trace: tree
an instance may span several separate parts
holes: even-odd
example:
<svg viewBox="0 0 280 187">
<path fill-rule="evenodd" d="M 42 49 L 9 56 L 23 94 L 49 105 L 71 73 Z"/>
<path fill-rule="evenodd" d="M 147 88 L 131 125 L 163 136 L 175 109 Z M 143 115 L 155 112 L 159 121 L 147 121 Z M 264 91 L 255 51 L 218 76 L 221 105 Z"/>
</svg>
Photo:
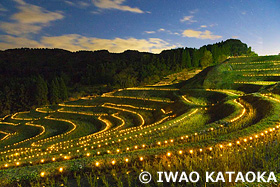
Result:
<svg viewBox="0 0 280 187">
<path fill-rule="evenodd" d="M 212 53 L 210 51 L 206 50 L 203 55 L 200 62 L 202 67 L 206 67 L 212 64 L 213 60 Z"/>
<path fill-rule="evenodd" d="M 182 68 L 191 68 L 192 67 L 190 54 L 188 50 L 186 49 L 185 48 L 182 52 L 182 63 L 181 61 Z"/>
<path fill-rule="evenodd" d="M 55 104 L 59 102 L 59 94 L 60 96 L 59 91 L 59 89 L 56 83 L 57 79 L 56 81 L 54 80 L 52 80 L 52 81 L 49 88 L 50 92 L 49 90 L 49 99 L 51 104 Z"/>
<path fill-rule="evenodd" d="M 64 78 L 59 78 L 59 84 L 60 98 L 63 102 L 64 101 L 68 99 L 68 93 L 67 88 L 63 79 Z"/>
<path fill-rule="evenodd" d="M 38 78 L 36 80 L 35 98 L 35 104 L 39 106 L 44 105 L 46 105 L 48 102 L 48 89 L 47 84 L 44 79 L 40 76 L 38 76 Z"/>
<path fill-rule="evenodd" d="M 192 62 L 192 66 L 195 67 L 199 67 L 199 63 L 200 59 L 199 56 L 199 52 L 196 48 L 193 52 Z"/>
<path fill-rule="evenodd" d="M 187 66 L 187 54 L 186 50 L 183 50 L 182 53 L 182 59 L 181 64 L 182 68 L 186 68 Z"/>
</svg>

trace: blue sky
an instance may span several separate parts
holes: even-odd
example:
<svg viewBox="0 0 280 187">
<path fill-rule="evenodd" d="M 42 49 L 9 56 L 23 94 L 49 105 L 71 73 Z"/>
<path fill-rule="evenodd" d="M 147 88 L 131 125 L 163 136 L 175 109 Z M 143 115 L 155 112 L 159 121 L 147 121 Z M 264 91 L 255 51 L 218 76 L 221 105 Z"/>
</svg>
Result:
<svg viewBox="0 0 280 187">
<path fill-rule="evenodd" d="M 204 45 L 214 43 L 231 38 L 237 38 L 251 46 L 260 55 L 280 54 L 280 2 L 275 0 L 174 0 L 5 0 L 0 2 L 0 50 L 19 47 L 28 47 L 35 48 L 40 47 L 57 48 L 61 48 L 72 51 L 85 50 L 95 50 L 106 49 L 112 52 L 121 52 L 128 49 L 158 53 L 165 49 L 181 47 L 194 47 L 198 48 Z"/>
</svg>

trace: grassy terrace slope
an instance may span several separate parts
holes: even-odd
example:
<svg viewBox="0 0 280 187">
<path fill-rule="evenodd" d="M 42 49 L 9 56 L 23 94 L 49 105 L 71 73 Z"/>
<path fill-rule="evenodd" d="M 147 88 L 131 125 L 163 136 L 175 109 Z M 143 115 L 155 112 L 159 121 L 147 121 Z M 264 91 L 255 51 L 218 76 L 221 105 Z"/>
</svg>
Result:
<svg viewBox="0 0 280 187">
<path fill-rule="evenodd" d="M 280 66 L 280 57 L 255 57 L 253 58 L 234 58 L 216 66 L 209 67 L 190 79 L 173 85 L 165 86 L 152 86 L 121 89 L 95 97 L 91 96 L 53 106 L 38 108 L 33 111 L 17 113 L 2 119 L 0 123 L 0 186 L 7 186 L 99 186 L 142 186 L 137 177 L 141 171 L 149 171 L 156 179 L 156 171 L 198 171 L 202 176 L 196 186 L 206 186 L 203 176 L 205 171 L 272 171 L 280 174 L 279 140 L 280 104 L 279 88 Z M 224 186 L 245 185 L 238 182 L 230 184 L 219 182 L 206 184 Z M 157 185 L 164 186 L 169 184 L 158 184 L 153 180 L 150 185 Z M 277 185 L 271 183 L 263 185 Z M 187 184 L 174 184 L 178 186 Z"/>
</svg>

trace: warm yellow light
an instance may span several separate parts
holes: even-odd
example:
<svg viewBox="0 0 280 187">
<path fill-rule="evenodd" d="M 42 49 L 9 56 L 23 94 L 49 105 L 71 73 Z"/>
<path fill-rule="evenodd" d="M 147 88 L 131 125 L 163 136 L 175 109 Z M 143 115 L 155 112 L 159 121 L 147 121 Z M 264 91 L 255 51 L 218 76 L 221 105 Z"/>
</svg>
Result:
<svg viewBox="0 0 280 187">
<path fill-rule="evenodd" d="M 120 151 L 118 148 L 117 150 L 118 154 Z"/>
<path fill-rule="evenodd" d="M 232 143 L 227 144 L 231 147 L 232 145 Z"/>
<path fill-rule="evenodd" d="M 161 142 L 156 143 L 159 145 L 161 145 Z"/>
<path fill-rule="evenodd" d="M 202 149 L 200 149 L 200 152 L 202 152 Z"/>
<path fill-rule="evenodd" d="M 138 149 L 138 146 L 134 146 L 135 149 Z"/>
<path fill-rule="evenodd" d="M 129 148 L 129 147 L 127 147 L 126 149 L 128 152 Z"/>
<path fill-rule="evenodd" d="M 8 164 L 5 164 L 4 167 L 8 167 Z"/>
<path fill-rule="evenodd" d="M 19 165 L 21 164 L 18 162 L 16 162 L 17 167 Z"/>
<path fill-rule="evenodd" d="M 128 162 L 130 160 L 127 158 L 126 157 L 125 162 Z"/>
<path fill-rule="evenodd" d="M 45 175 L 45 172 L 41 172 L 40 175 L 42 177 L 46 176 Z"/>
<path fill-rule="evenodd" d="M 212 147 L 210 147 L 209 150 L 212 151 Z"/>
<path fill-rule="evenodd" d="M 140 157 L 140 161 L 143 161 L 144 158 L 142 157 Z"/>
<path fill-rule="evenodd" d="M 99 155 L 100 153 L 98 150 L 97 154 Z"/>
<path fill-rule="evenodd" d="M 94 164 L 98 167 L 100 164 L 101 163 L 97 162 Z"/>
<path fill-rule="evenodd" d="M 191 153 L 189 154 L 193 154 L 193 150 L 188 151 Z"/>
<path fill-rule="evenodd" d="M 44 163 L 44 159 L 41 159 L 41 163 Z"/>
<path fill-rule="evenodd" d="M 171 156 L 171 152 L 168 152 L 167 155 L 169 158 Z"/>
<path fill-rule="evenodd" d="M 89 157 L 90 155 L 90 153 L 88 153 L 85 155 Z"/>
<path fill-rule="evenodd" d="M 235 142 L 238 144 L 240 144 L 240 141 Z"/>
<path fill-rule="evenodd" d="M 220 145 L 220 148 L 223 148 L 223 145 Z"/>
<path fill-rule="evenodd" d="M 61 166 L 59 169 L 59 172 L 63 172 L 63 168 Z"/>
<path fill-rule="evenodd" d="M 145 148 L 145 144 L 143 144 L 142 147 Z"/>
<path fill-rule="evenodd" d="M 255 138 L 258 138 L 258 135 L 255 135 Z"/>
<path fill-rule="evenodd" d="M 247 139 L 244 139 L 244 142 L 247 142 Z"/>
<path fill-rule="evenodd" d="M 116 161 L 114 159 L 112 162 L 112 165 L 115 165 Z"/>
<path fill-rule="evenodd" d="M 182 154 L 184 152 L 181 150 L 180 149 L 179 154 Z"/>
</svg>

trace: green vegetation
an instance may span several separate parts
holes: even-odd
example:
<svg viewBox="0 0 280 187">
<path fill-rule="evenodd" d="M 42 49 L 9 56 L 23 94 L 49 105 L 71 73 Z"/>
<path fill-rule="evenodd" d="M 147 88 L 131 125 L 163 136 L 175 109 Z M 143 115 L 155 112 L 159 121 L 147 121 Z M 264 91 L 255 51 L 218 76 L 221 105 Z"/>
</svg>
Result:
<svg viewBox="0 0 280 187">
<path fill-rule="evenodd" d="M 156 180 L 158 171 L 196 171 L 201 174 L 201 179 L 196 184 L 188 183 L 158 183 L 153 179 L 149 186 L 245 186 L 250 184 L 234 182 L 205 183 L 205 171 L 241 171 L 245 173 L 249 171 L 255 172 L 259 171 L 274 172 L 277 176 L 277 183 L 253 183 L 251 185 L 275 186 L 279 184 L 280 163 L 279 156 L 280 127 L 279 122 L 280 104 L 279 81 L 278 79 L 280 58 L 276 57 L 263 57 L 231 58 L 222 63 L 218 61 L 224 58 L 222 51 L 231 51 L 231 55 L 251 54 L 246 46 L 234 47 L 230 48 L 221 44 L 205 46 L 199 61 L 200 65 L 205 66 L 216 64 L 208 67 L 190 79 L 173 85 L 157 86 L 147 86 L 119 89 L 99 95 L 93 95 L 66 102 L 66 86 L 55 86 L 59 80 L 52 80 L 49 86 L 59 88 L 48 93 L 46 98 L 46 93 L 40 100 L 41 104 L 45 102 L 52 104 L 33 109 L 29 112 L 20 112 L 7 116 L 0 121 L 0 139 L 8 135 L 6 139 L 0 141 L 0 186 L 142 186 L 138 178 L 141 171 L 149 171 Z M 179 62 L 190 68 L 190 62 L 195 65 L 199 50 L 182 49 L 182 58 Z M 128 77 L 123 73 L 117 83 L 112 87 L 134 86 L 135 79 Z M 45 93 L 47 81 L 39 77 L 43 86 L 37 88 L 40 92 Z M 53 95 L 60 95 L 58 100 L 49 100 L 49 93 Z M 125 78 L 130 78 L 129 83 L 120 82 Z"/>
</svg>

